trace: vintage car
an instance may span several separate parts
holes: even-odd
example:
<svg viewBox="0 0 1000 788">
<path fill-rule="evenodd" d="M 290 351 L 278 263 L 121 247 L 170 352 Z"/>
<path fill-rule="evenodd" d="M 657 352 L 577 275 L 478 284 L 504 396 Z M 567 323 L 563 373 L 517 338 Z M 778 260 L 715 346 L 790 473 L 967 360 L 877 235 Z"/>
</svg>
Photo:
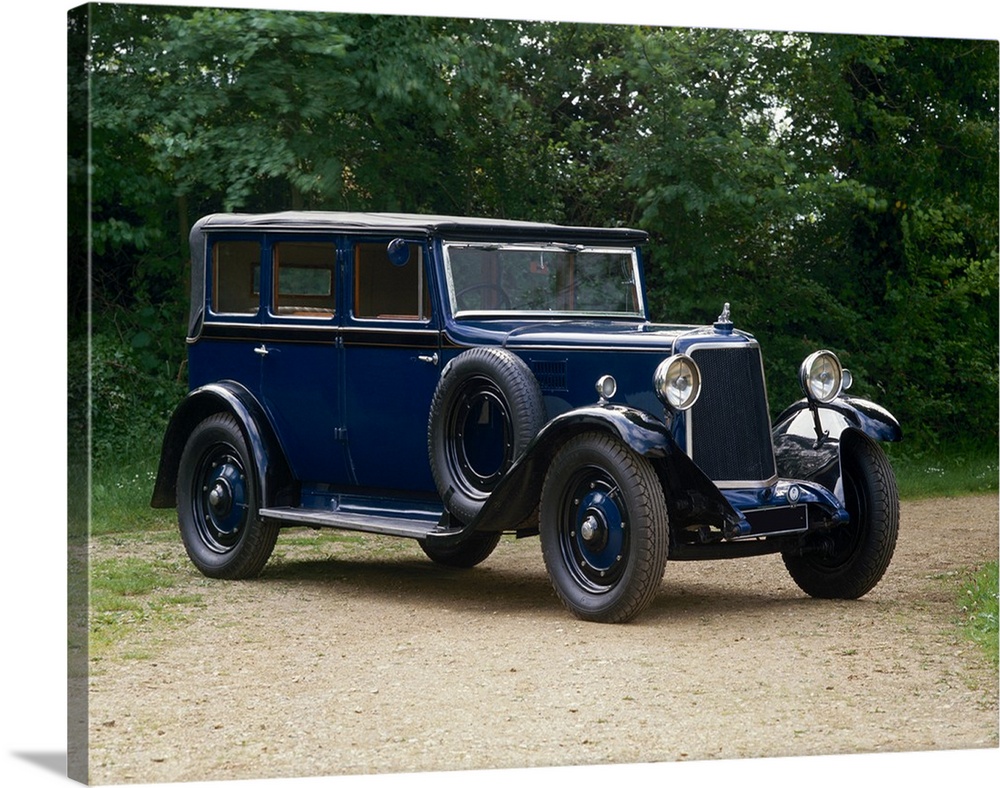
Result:
<svg viewBox="0 0 1000 788">
<path fill-rule="evenodd" d="M 504 534 L 540 537 L 542 557 L 556 594 L 572 613 L 585 620 L 622 623 L 637 616 L 657 594 L 668 559 L 712 559 L 780 553 L 795 584 L 815 597 L 858 598 L 878 584 L 892 556 L 898 529 L 898 500 L 893 473 L 879 442 L 900 440 L 900 425 L 883 407 L 844 394 L 852 379 L 832 352 L 817 349 L 798 370 L 805 397 L 771 420 L 759 343 L 733 325 L 729 304 L 707 325 L 654 324 L 645 298 L 642 261 L 645 232 L 482 219 L 398 214 L 290 212 L 209 215 L 191 229 L 192 277 L 188 343 L 190 392 L 175 411 L 165 434 L 152 506 L 177 508 L 182 539 L 193 564 L 211 578 L 247 578 L 261 573 L 282 527 L 336 528 L 415 539 L 432 560 L 451 567 L 471 567 L 488 558 Z"/>
</svg>

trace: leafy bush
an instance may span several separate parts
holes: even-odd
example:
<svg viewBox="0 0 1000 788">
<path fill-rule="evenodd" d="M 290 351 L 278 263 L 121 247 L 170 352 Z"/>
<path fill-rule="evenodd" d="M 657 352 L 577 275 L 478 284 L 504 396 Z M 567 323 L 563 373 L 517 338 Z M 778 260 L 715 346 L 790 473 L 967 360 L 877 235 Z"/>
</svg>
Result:
<svg viewBox="0 0 1000 788">
<path fill-rule="evenodd" d="M 95 463 L 124 462 L 140 457 L 147 458 L 155 455 L 170 414 L 184 394 L 185 384 L 175 376 L 151 371 L 140 350 L 122 341 L 119 337 L 105 333 L 94 333 L 89 344 L 89 401 L 91 424 L 91 451 Z M 87 352 L 78 345 L 86 342 L 85 337 L 71 342 L 71 353 Z M 73 380 L 70 388 L 78 398 L 82 387 L 80 380 Z"/>
</svg>

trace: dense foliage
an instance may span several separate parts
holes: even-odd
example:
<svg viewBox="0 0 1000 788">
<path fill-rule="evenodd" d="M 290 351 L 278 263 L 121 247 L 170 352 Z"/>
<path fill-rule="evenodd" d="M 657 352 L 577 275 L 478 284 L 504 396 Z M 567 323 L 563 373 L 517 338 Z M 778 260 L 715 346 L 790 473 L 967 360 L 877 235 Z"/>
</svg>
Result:
<svg viewBox="0 0 1000 788">
<path fill-rule="evenodd" d="M 90 270 L 71 290 L 71 322 L 82 336 L 91 317 L 96 453 L 144 449 L 184 383 L 187 231 L 194 218 L 214 210 L 346 209 L 428 211 L 645 228 L 652 235 L 646 263 L 655 319 L 709 323 L 729 300 L 737 326 L 755 332 L 764 347 L 774 408 L 799 397 L 794 373 L 802 356 L 821 345 L 836 350 L 855 373 L 858 394 L 871 396 L 897 414 L 914 446 L 997 445 L 998 42 L 451 19 L 106 5 L 71 13 L 70 123 L 90 130 L 90 147 L 71 145 L 71 199 L 90 208 L 71 212 L 72 271 Z"/>
</svg>

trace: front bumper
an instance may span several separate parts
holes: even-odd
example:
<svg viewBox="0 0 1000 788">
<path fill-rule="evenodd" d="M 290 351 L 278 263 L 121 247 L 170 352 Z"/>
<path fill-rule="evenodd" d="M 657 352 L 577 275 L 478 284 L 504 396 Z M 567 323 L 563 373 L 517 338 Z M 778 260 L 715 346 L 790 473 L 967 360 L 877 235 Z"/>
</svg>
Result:
<svg viewBox="0 0 1000 788">
<path fill-rule="evenodd" d="M 848 513 L 834 493 L 817 483 L 801 480 L 779 479 L 776 483 L 762 489 L 724 490 L 723 494 L 740 518 L 736 523 L 728 523 L 723 532 L 724 539 L 734 540 L 795 534 L 824 529 L 848 522 L 850 518 Z"/>
</svg>

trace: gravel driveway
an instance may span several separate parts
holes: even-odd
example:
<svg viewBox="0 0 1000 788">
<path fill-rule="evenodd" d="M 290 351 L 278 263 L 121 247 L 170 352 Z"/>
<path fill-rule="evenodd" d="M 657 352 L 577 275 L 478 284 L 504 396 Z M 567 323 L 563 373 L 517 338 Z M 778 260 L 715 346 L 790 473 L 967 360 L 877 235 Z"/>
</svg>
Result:
<svg viewBox="0 0 1000 788">
<path fill-rule="evenodd" d="M 331 533 L 284 533 L 262 578 L 251 582 L 208 581 L 188 563 L 178 538 L 100 539 L 93 546 L 94 558 L 139 554 L 165 567 L 176 604 L 167 622 L 145 627 L 91 664 L 91 782 L 96 784 L 326 775 L 998 747 L 997 674 L 956 632 L 957 594 L 961 571 L 997 557 L 998 499 L 988 496 L 904 502 L 897 554 L 880 586 L 859 602 L 819 601 L 802 596 L 776 556 L 724 562 L 668 563 L 661 592 L 646 613 L 630 625 L 580 623 L 565 611 L 548 585 L 537 539 L 503 541 L 493 556 L 473 571 L 446 570 L 429 562 L 414 542 Z"/>
</svg>

